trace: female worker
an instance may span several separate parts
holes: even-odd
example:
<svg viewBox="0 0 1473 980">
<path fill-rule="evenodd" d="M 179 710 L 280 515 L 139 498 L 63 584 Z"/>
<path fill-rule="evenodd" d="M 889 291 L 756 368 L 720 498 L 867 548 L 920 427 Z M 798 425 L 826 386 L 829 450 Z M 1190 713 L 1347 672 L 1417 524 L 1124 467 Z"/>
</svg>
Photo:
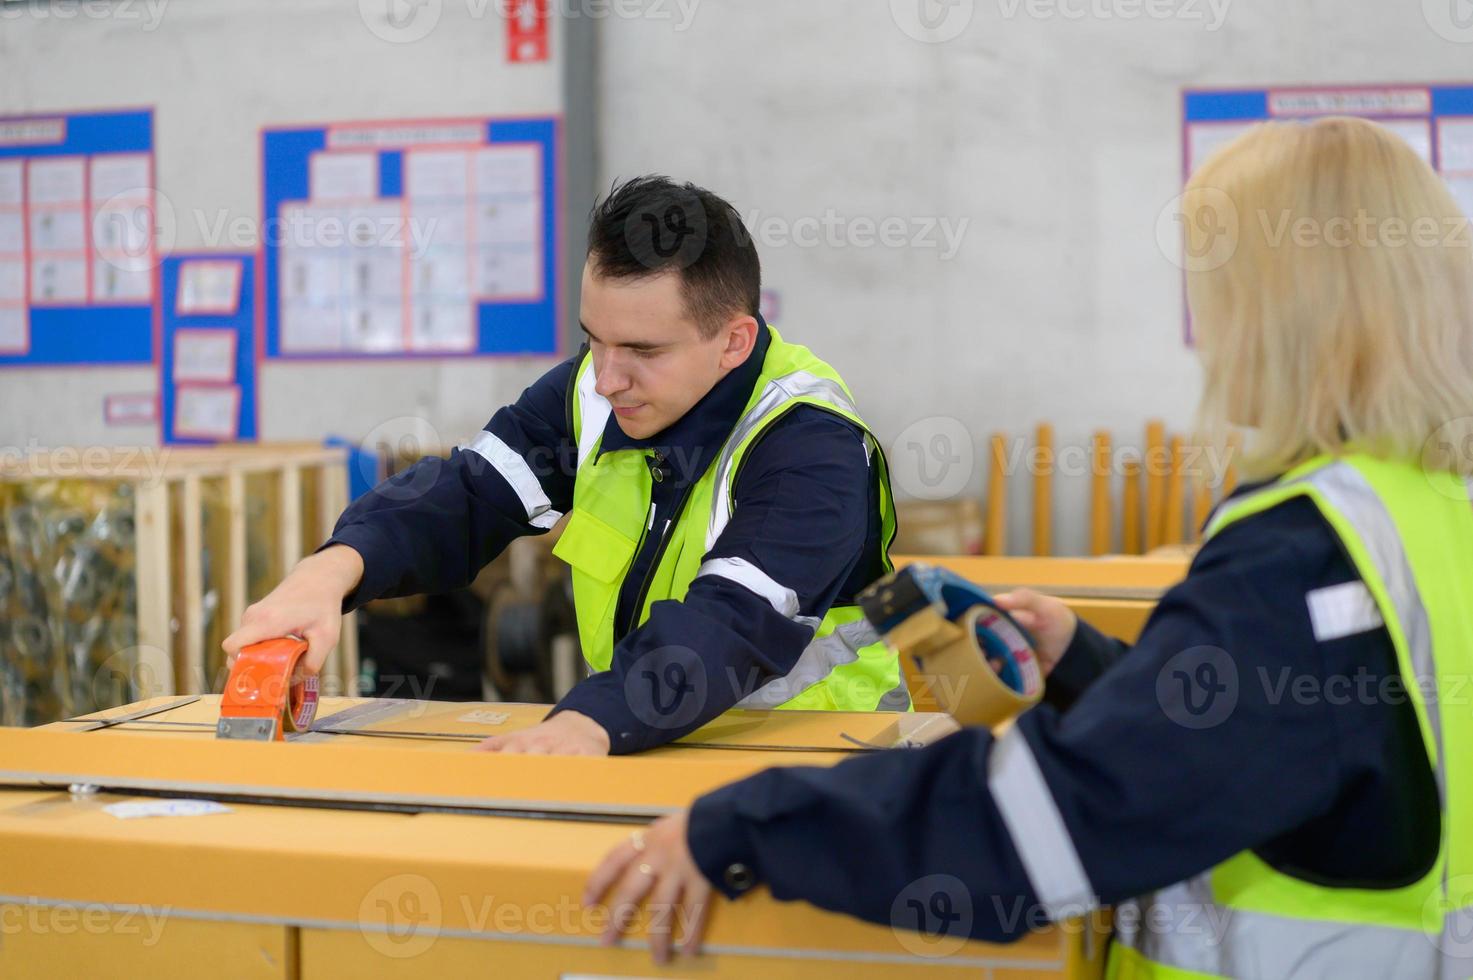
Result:
<svg viewBox="0 0 1473 980">
<path fill-rule="evenodd" d="M 681 945 L 695 948 L 712 886 L 733 898 L 762 883 L 779 899 L 800 899 L 876 922 L 889 922 L 898 896 L 930 875 L 959 883 L 945 908 L 969 907 L 951 920 L 975 938 L 1006 942 L 1045 921 L 1113 904 L 1117 931 L 1108 962 L 1112 977 L 1466 977 L 1473 974 L 1473 316 L 1473 252 L 1467 222 L 1438 176 L 1400 138 L 1365 120 L 1258 126 L 1219 152 L 1193 177 L 1183 197 L 1189 295 L 1205 373 L 1202 413 L 1208 432 L 1235 425 L 1252 431 L 1249 463 L 1260 478 L 1218 507 L 1187 578 L 1165 596 L 1133 649 L 1104 638 L 1056 601 L 1021 591 L 999 599 L 1035 637 L 1051 673 L 1047 700 L 1001 735 L 972 728 L 925 749 L 868 754 L 830 769 L 776 768 L 714 792 L 614 849 L 589 880 L 586 901 L 608 896 L 615 938 L 640 902 L 691 906 L 699 915 L 656 915 L 650 941 L 658 959 L 668 954 L 672 921 L 694 921 Z"/>
</svg>

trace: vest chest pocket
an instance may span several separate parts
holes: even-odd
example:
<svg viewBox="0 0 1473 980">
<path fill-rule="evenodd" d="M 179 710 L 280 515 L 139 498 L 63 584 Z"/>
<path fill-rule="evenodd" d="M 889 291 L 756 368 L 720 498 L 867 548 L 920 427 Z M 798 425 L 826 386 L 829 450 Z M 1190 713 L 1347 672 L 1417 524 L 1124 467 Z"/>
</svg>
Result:
<svg viewBox="0 0 1473 980">
<path fill-rule="evenodd" d="M 597 671 L 608 669 L 613 653 L 613 621 L 622 582 L 632 562 L 637 542 L 588 512 L 575 509 L 552 553 L 571 566 L 575 609 L 583 655 L 591 668 Z"/>
<path fill-rule="evenodd" d="M 632 561 L 637 542 L 589 512 L 575 509 L 570 516 L 569 521 L 552 553 L 580 572 L 599 582 L 610 585 L 621 582 Z"/>
</svg>

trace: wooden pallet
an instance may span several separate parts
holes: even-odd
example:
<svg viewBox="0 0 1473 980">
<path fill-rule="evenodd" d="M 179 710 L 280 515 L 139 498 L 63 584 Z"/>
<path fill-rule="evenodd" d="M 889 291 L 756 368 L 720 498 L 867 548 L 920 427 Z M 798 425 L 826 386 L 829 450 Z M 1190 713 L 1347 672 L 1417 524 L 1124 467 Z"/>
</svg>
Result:
<svg viewBox="0 0 1473 980">
<path fill-rule="evenodd" d="M 302 558 L 321 544 L 348 503 L 347 449 L 308 444 L 264 444 L 200 448 L 50 449 L 19 460 L 0 461 L 0 483 L 71 480 L 130 485 L 135 507 L 138 677 L 144 681 L 136 696 L 203 693 L 217 686 L 218 640 L 238 625 L 249 602 L 261 598 Z M 356 694 L 358 647 L 354 616 L 345 616 L 340 643 L 329 657 L 322 674 L 325 688 L 335 694 Z M 220 614 L 207 640 L 204 605 L 206 575 L 220 587 Z"/>
</svg>

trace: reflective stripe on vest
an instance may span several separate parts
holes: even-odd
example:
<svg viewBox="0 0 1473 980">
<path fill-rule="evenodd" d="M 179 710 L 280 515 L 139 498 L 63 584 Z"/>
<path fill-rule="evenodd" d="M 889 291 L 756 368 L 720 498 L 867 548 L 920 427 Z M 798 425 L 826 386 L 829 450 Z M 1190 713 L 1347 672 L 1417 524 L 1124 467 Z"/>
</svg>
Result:
<svg viewBox="0 0 1473 980">
<path fill-rule="evenodd" d="M 1473 879 L 1467 871 L 1468 846 L 1467 815 L 1449 811 L 1449 776 L 1456 777 L 1465 793 L 1469 778 L 1464 761 L 1473 746 L 1458 743 L 1460 770 L 1445 759 L 1442 701 L 1449 694 L 1438 686 L 1432 622 L 1395 517 L 1367 474 L 1403 489 L 1411 469 L 1397 470 L 1398 465 L 1362 459 L 1312 464 L 1289 478 L 1231 503 L 1212 521 L 1207 538 L 1240 519 L 1301 493 L 1313 497 L 1337 532 L 1378 603 L 1386 626 L 1398 648 L 1399 668 L 1415 706 L 1442 807 L 1442 845 L 1432 869 L 1419 881 L 1401 888 L 1379 890 L 1321 887 L 1282 874 L 1248 851 L 1194 878 L 1116 907 L 1117 946 L 1112 950 L 1108 974 L 1116 980 L 1153 977 L 1388 977 L 1473 978 Z M 1450 664 L 1473 665 L 1473 634 L 1466 635 L 1468 622 L 1453 615 L 1442 626 Z M 1464 874 L 1449 882 L 1450 839 L 1458 839 Z M 1453 520 L 1452 529 L 1466 541 L 1469 530 Z M 1438 591 L 1446 617 L 1448 594 Z M 1473 503 L 1473 481 L 1465 481 Z"/>
<path fill-rule="evenodd" d="M 715 495 L 706 538 L 706 549 L 711 549 L 730 520 L 732 512 L 732 483 L 734 463 L 739 450 L 762 422 L 785 402 L 804 397 L 818 399 L 857 419 L 858 410 L 842 387 L 831 380 L 817 377 L 806 371 L 799 371 L 768 382 L 760 398 L 735 426 L 716 464 Z M 873 439 L 866 428 L 864 435 L 867 445 L 873 446 Z"/>
</svg>

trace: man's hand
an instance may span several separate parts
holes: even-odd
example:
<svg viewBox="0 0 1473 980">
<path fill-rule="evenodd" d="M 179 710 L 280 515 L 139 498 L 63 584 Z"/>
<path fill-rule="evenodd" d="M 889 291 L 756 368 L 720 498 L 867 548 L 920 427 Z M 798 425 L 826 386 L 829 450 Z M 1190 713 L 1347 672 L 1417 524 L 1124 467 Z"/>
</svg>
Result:
<svg viewBox="0 0 1473 980">
<path fill-rule="evenodd" d="M 1076 614 L 1061 600 L 1025 589 L 1019 589 L 994 596 L 996 603 L 1005 610 L 1026 630 L 1031 634 L 1037 645 L 1036 651 L 1045 674 L 1051 671 L 1067 650 L 1076 632 L 1078 621 Z"/>
<path fill-rule="evenodd" d="M 342 601 L 362 581 L 363 560 L 354 548 L 337 545 L 305 559 L 265 598 L 247 608 L 237 629 L 223 641 L 227 667 L 232 667 L 239 650 L 255 643 L 291 634 L 299 636 L 308 641 L 309 649 L 303 663 L 308 674 L 319 673 L 329 653 L 337 645 L 342 623 Z"/>
<path fill-rule="evenodd" d="M 712 888 L 694 861 L 687 842 L 688 810 L 664 817 L 612 850 L 593 873 L 585 888 L 582 903 L 587 908 L 606 895 L 611 921 L 602 938 L 603 946 L 611 946 L 633 925 L 641 902 L 646 902 L 649 918 L 648 933 L 652 953 L 656 964 L 668 964 L 676 925 L 681 927 L 680 952 L 694 956 L 699 950 L 712 899 Z"/>
<path fill-rule="evenodd" d="M 601 725 L 581 713 L 569 710 L 561 712 L 533 727 L 516 732 L 487 738 L 478 745 L 478 750 L 515 754 L 604 756 L 609 754 L 610 740 L 607 732 Z"/>
</svg>

